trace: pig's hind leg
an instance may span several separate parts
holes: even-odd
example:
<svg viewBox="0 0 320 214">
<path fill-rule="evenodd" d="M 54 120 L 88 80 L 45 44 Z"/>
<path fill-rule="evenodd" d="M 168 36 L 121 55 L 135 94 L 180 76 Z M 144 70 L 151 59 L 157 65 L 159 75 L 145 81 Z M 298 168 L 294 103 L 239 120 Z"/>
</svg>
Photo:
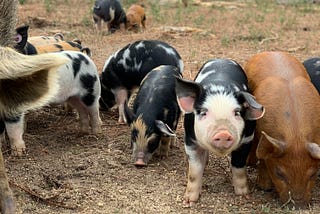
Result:
<svg viewBox="0 0 320 214">
<path fill-rule="evenodd" d="M 116 103 L 117 103 L 119 110 L 119 116 L 118 123 L 122 124 L 126 124 L 127 123 L 127 119 L 126 119 L 124 110 L 124 106 L 128 98 L 128 92 L 127 90 L 123 88 L 119 88 L 114 91 Z"/>
<path fill-rule="evenodd" d="M 80 130 L 81 132 L 86 134 L 90 132 L 89 120 L 87 108 L 84 104 L 80 99 L 81 98 L 74 96 L 76 97 L 70 97 L 67 101 L 72 107 L 76 109 L 79 115 L 80 126 Z"/>
<path fill-rule="evenodd" d="M 5 123 L 6 129 L 9 139 L 13 155 L 18 156 L 22 156 L 26 149 L 25 143 L 23 139 L 24 129 L 24 114 L 21 114 L 21 115 L 14 117 L 8 117 L 5 119 Z"/>
</svg>

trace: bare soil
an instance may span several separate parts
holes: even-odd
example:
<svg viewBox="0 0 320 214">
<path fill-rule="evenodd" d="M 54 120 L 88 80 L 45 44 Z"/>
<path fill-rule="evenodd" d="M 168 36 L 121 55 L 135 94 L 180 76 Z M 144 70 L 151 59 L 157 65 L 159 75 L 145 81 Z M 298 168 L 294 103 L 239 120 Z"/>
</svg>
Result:
<svg viewBox="0 0 320 214">
<path fill-rule="evenodd" d="M 256 187 L 255 182 L 257 173 L 255 168 L 248 168 L 249 180 L 251 192 L 249 199 L 234 195 L 228 158 L 218 158 L 212 155 L 204 174 L 203 192 L 199 201 L 194 208 L 183 208 L 182 201 L 186 185 L 187 164 L 184 152 L 182 123 L 180 122 L 177 132 L 177 140 L 180 146 L 172 148 L 167 159 L 153 158 L 147 168 L 137 168 L 133 166 L 129 141 L 129 127 L 117 124 L 117 111 L 101 112 L 103 123 L 103 133 L 99 135 L 81 135 L 78 131 L 78 122 L 76 114 L 64 112 L 60 106 L 45 108 L 27 113 L 26 131 L 24 135 L 28 152 L 23 157 L 15 157 L 10 154 L 8 144 L 3 145 L 4 156 L 10 182 L 16 199 L 17 213 L 35 214 L 68 213 L 206 213 L 320 213 L 320 187 L 318 181 L 312 195 L 312 204 L 307 209 L 299 210 L 294 207 L 283 206 L 278 200 L 277 194 L 273 191 L 265 192 Z M 147 30 L 137 33 L 132 33 L 122 30 L 112 34 L 98 34 L 94 29 L 91 14 L 92 0 L 25 0 L 23 5 L 19 5 L 19 25 L 30 24 L 30 36 L 52 35 L 58 32 L 64 34 L 66 40 L 81 39 L 83 46 L 91 48 L 92 57 L 100 72 L 106 59 L 115 51 L 134 41 L 141 39 L 155 39 L 165 41 L 177 49 L 185 63 L 184 77 L 192 80 L 202 64 L 210 58 L 231 58 L 243 65 L 248 58 L 258 52 L 268 50 L 277 50 L 288 51 L 302 61 L 313 56 L 320 56 L 320 5 L 305 3 L 278 4 L 272 0 L 250 1 L 211 1 L 196 5 L 191 3 L 185 8 L 182 3 L 143 1 L 147 16 Z M 168 26 L 181 27 L 189 27 L 194 29 L 174 29 L 168 30 Z M 133 1 L 122 1 L 124 8 L 128 8 Z"/>
</svg>

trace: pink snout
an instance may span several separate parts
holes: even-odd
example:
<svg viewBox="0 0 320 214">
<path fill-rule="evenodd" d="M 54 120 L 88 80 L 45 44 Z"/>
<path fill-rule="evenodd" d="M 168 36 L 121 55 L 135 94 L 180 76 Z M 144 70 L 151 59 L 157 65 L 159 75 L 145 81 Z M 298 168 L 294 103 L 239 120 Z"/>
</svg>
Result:
<svg viewBox="0 0 320 214">
<path fill-rule="evenodd" d="M 232 136 L 229 131 L 225 130 L 221 130 L 223 131 L 220 131 L 214 135 L 212 140 L 211 144 L 215 147 L 222 150 L 227 149 L 228 149 L 232 146 L 234 142 L 233 140 L 234 140 Z"/>
<path fill-rule="evenodd" d="M 134 164 L 134 165 L 138 167 L 142 167 L 147 165 L 144 161 L 144 156 L 145 156 L 143 152 L 139 152 L 137 156 L 137 158 Z"/>
</svg>

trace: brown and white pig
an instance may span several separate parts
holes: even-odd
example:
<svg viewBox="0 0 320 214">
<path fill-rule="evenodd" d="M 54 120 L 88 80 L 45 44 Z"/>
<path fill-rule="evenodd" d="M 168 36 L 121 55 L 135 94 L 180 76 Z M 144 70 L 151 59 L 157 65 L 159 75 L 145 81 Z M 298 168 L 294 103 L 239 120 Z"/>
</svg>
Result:
<svg viewBox="0 0 320 214">
<path fill-rule="evenodd" d="M 249 92 L 245 73 L 239 64 L 232 60 L 226 59 L 213 59 L 206 62 L 200 70 L 194 81 L 190 81 L 177 78 L 176 87 L 176 92 L 179 105 L 181 109 L 185 114 L 184 122 L 185 136 L 185 149 L 188 159 L 189 166 L 188 175 L 188 181 L 183 203 L 188 206 L 194 205 L 198 200 L 202 187 L 202 180 L 204 169 L 208 160 L 209 151 L 218 156 L 225 156 L 231 154 L 232 181 L 236 195 L 245 195 L 249 194 L 249 190 L 247 182 L 246 166 L 246 162 L 251 146 L 251 142 L 254 136 L 254 132 L 256 120 L 262 117 L 264 113 L 264 109 Z"/>
<path fill-rule="evenodd" d="M 81 43 L 82 42 L 76 39 L 72 41 L 67 41 L 59 40 L 56 42 L 51 43 L 48 39 L 42 42 L 39 42 L 39 41 L 35 43 L 29 42 L 28 30 L 29 26 L 28 25 L 24 25 L 17 28 L 16 29 L 16 42 L 15 49 L 20 52 L 27 55 L 31 55 L 38 54 L 55 52 L 66 51 L 79 51 L 85 53 L 89 56 L 91 56 L 91 52 L 89 48 L 85 47 L 82 47 Z"/>
<path fill-rule="evenodd" d="M 296 205 L 305 205 L 309 203 L 311 198 L 311 191 L 317 178 L 317 173 L 319 168 L 320 150 L 319 143 L 320 145 L 320 101 L 319 94 L 312 84 L 303 64 L 290 54 L 283 52 L 262 52 L 251 57 L 247 62 L 245 66 L 246 74 L 248 78 L 250 88 L 256 98 L 266 109 L 264 117 L 257 122 L 254 145 L 258 148 L 250 154 L 255 155 L 259 160 L 257 181 L 259 186 L 264 189 L 271 189 L 273 184 L 279 194 L 281 203 L 293 202 Z"/>
<path fill-rule="evenodd" d="M 170 65 L 163 65 L 153 69 L 147 75 L 142 82 L 133 105 L 133 111 L 125 104 L 125 112 L 131 131 L 131 144 L 133 148 L 133 154 L 134 164 L 137 166 L 146 166 L 154 153 L 158 150 L 160 157 L 167 157 L 170 144 L 173 144 L 175 140 L 175 136 L 174 132 L 176 129 L 180 114 L 180 110 L 176 99 L 175 88 L 175 77 L 177 76 L 181 77 L 180 71 L 177 67 Z"/>
<path fill-rule="evenodd" d="M 125 26 L 127 30 L 137 32 L 141 29 L 141 25 L 144 30 L 145 28 L 146 17 L 144 7 L 143 5 L 132 4 L 128 9 L 126 13 L 126 24 Z"/>
</svg>

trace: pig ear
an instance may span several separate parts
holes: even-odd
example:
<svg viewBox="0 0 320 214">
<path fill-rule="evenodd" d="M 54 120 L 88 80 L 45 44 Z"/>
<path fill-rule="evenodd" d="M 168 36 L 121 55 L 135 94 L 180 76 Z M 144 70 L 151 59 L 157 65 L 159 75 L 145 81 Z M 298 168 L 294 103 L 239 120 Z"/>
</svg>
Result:
<svg viewBox="0 0 320 214">
<path fill-rule="evenodd" d="M 241 91 L 236 95 L 239 102 L 245 109 L 245 119 L 250 120 L 255 120 L 259 119 L 264 116 L 265 111 L 264 107 L 259 103 L 256 101 L 254 96 L 247 92 Z"/>
<path fill-rule="evenodd" d="M 128 126 L 129 125 L 136 119 L 136 116 L 132 110 L 128 107 L 127 102 L 125 102 L 124 107 L 124 111 Z"/>
<path fill-rule="evenodd" d="M 16 46 L 21 47 L 19 48 L 24 48 L 26 45 L 28 38 L 28 30 L 29 26 L 28 25 L 24 25 L 26 26 L 23 26 L 16 28 L 16 39 L 15 37 L 16 42 Z"/>
<path fill-rule="evenodd" d="M 155 120 L 155 124 L 159 129 L 160 131 L 166 135 L 173 137 L 176 136 L 175 134 L 169 126 L 162 121 L 160 120 Z"/>
<path fill-rule="evenodd" d="M 269 155 L 276 156 L 281 156 L 284 152 L 286 148 L 286 144 L 282 141 L 276 139 L 270 136 L 263 131 L 260 133 L 262 134 L 260 138 L 256 152 L 256 155 L 258 159 L 266 159 Z M 266 141 L 262 141 L 263 136 L 264 137 L 268 140 Z"/>
<path fill-rule="evenodd" d="M 176 76 L 175 89 L 178 103 L 181 110 L 185 113 L 192 113 L 194 109 L 194 104 L 196 99 L 202 91 L 202 87 L 198 84 L 194 82 L 186 80 L 184 80 L 181 78 Z"/>
<path fill-rule="evenodd" d="M 319 159 L 320 159 L 320 146 L 318 144 L 314 143 L 308 143 L 307 142 L 306 147 L 310 154 L 312 158 Z"/>
</svg>

